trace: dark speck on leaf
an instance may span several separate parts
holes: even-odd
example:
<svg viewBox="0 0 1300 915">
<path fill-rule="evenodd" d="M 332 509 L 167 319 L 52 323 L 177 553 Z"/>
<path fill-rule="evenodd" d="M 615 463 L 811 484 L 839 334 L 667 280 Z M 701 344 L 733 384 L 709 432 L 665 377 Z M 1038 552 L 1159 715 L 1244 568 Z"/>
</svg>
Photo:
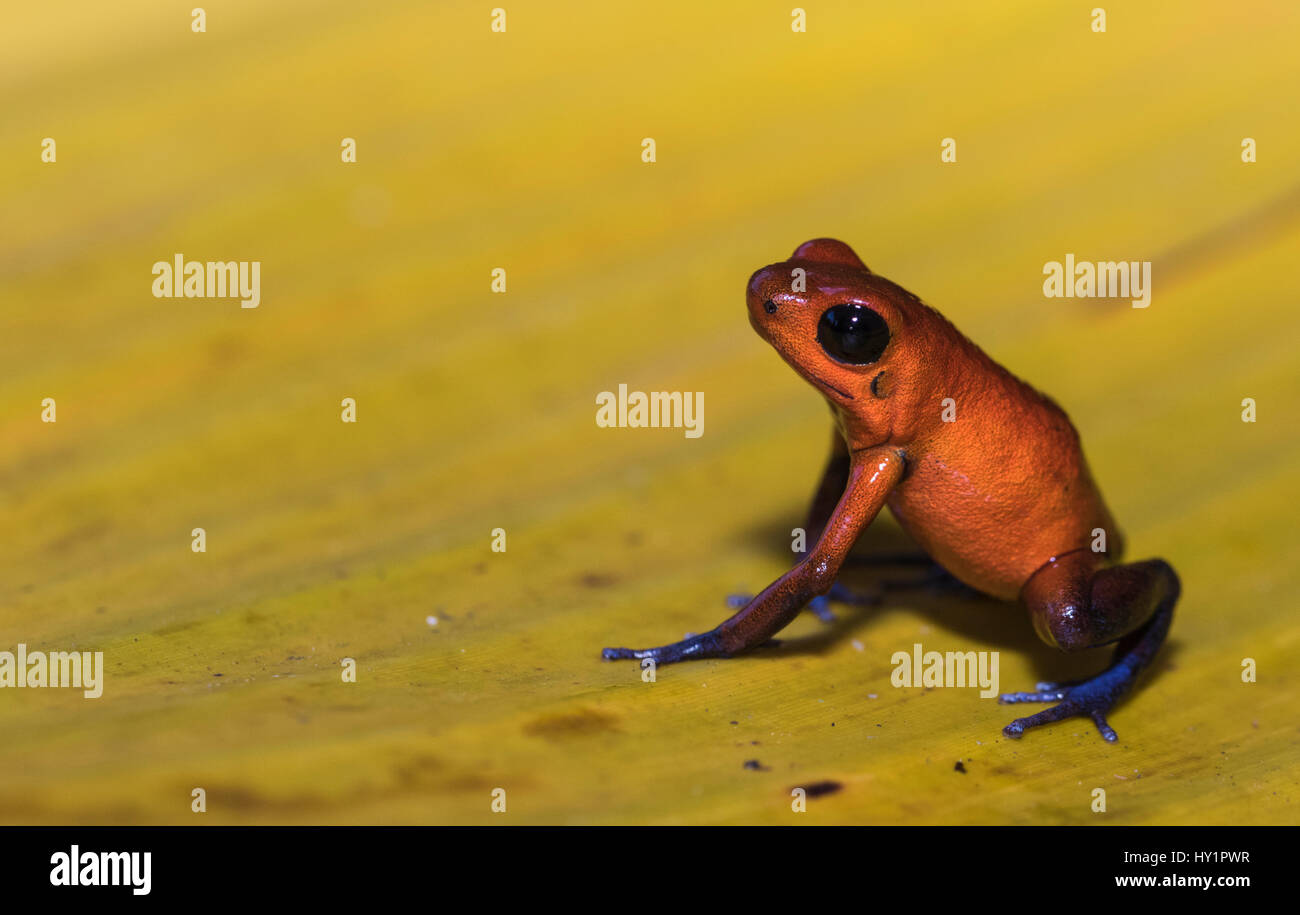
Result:
<svg viewBox="0 0 1300 915">
<path fill-rule="evenodd" d="M 835 781 L 825 780 L 802 786 L 809 798 L 819 797 L 837 792 L 841 790 L 843 785 Z"/>
<path fill-rule="evenodd" d="M 759 760 L 754 759 L 744 761 L 743 766 L 745 769 L 757 771 L 769 771 L 770 767 L 762 766 Z"/>
<path fill-rule="evenodd" d="M 958 760 L 955 765 L 954 768 L 955 771 L 965 774 L 967 771 L 962 761 Z"/>
<path fill-rule="evenodd" d="M 541 717 L 533 720 L 524 725 L 523 731 L 530 736 L 556 741 L 618 731 L 616 717 L 600 710 L 589 708 L 581 708 L 569 713 L 555 714 Z"/>
</svg>

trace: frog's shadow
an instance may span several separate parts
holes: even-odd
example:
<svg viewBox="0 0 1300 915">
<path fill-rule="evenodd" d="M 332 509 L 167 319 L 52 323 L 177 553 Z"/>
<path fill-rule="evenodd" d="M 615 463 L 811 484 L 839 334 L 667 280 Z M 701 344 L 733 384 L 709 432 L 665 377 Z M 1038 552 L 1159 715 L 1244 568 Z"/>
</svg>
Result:
<svg viewBox="0 0 1300 915">
<path fill-rule="evenodd" d="M 916 609 L 947 630 L 980 643 L 992 643 L 998 648 L 1028 657 L 1037 680 L 1067 681 L 1092 676 L 1109 666 L 1113 645 L 1068 654 L 1047 645 L 1038 638 L 1023 607 L 1016 602 L 1000 601 L 950 580 L 948 585 L 933 583 L 898 588 L 886 586 L 879 603 L 863 607 L 831 602 L 834 622 L 824 623 L 818 632 L 793 638 L 782 636 L 777 644 L 758 652 L 754 656 L 778 657 L 805 654 L 822 655 L 830 652 L 856 631 L 866 630 L 860 639 L 873 651 L 869 628 L 873 619 L 903 606 Z M 880 564 L 879 557 L 929 557 L 893 519 L 882 515 L 859 537 L 838 579 L 852 591 L 869 591 L 884 581 L 918 580 L 937 567 L 932 563 Z M 752 545 L 791 561 L 791 525 L 786 517 L 752 529 L 743 538 Z M 1153 670 L 1158 671 L 1170 666 L 1181 647 L 1172 635 L 1162 648 Z M 888 657 L 898 650 L 911 650 L 912 642 L 890 645 L 879 648 Z M 962 650 L 960 645 L 925 644 L 925 639 L 918 637 L 927 650 Z M 1006 685 L 1010 689 L 1031 689 L 1034 684 Z"/>
</svg>

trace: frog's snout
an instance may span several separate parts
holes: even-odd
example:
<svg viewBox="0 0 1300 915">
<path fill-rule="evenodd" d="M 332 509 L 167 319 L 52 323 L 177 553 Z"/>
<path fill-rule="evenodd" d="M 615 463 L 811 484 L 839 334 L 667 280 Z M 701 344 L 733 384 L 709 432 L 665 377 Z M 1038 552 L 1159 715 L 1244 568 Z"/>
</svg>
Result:
<svg viewBox="0 0 1300 915">
<path fill-rule="evenodd" d="M 752 304 L 756 302 L 761 303 L 771 299 L 771 293 L 778 291 L 779 277 L 773 266 L 766 266 L 754 272 L 749 279 L 747 286 L 747 300 Z"/>
<path fill-rule="evenodd" d="M 778 315 L 781 310 L 778 294 L 789 289 L 781 283 L 780 274 L 772 265 L 756 271 L 749 280 L 746 298 L 751 324 L 761 333 L 765 322 Z"/>
</svg>

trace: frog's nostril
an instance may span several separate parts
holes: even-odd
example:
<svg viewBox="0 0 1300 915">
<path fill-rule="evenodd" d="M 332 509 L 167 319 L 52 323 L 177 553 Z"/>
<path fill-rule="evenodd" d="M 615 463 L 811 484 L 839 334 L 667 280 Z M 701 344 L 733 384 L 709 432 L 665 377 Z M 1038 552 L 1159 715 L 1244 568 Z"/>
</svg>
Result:
<svg viewBox="0 0 1300 915">
<path fill-rule="evenodd" d="M 778 308 L 775 302 L 769 299 L 764 304 L 764 309 L 767 314 L 773 314 L 777 312 Z"/>
</svg>

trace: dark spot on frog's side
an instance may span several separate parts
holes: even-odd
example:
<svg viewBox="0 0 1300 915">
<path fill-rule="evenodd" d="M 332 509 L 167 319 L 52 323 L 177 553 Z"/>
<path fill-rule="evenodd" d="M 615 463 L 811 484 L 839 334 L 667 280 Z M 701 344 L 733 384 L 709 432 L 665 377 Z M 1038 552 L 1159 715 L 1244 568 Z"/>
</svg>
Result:
<svg viewBox="0 0 1300 915">
<path fill-rule="evenodd" d="M 838 782 L 830 780 L 825 780 L 795 787 L 802 787 L 808 798 L 814 798 L 838 792 L 843 788 L 842 784 Z"/>
</svg>

